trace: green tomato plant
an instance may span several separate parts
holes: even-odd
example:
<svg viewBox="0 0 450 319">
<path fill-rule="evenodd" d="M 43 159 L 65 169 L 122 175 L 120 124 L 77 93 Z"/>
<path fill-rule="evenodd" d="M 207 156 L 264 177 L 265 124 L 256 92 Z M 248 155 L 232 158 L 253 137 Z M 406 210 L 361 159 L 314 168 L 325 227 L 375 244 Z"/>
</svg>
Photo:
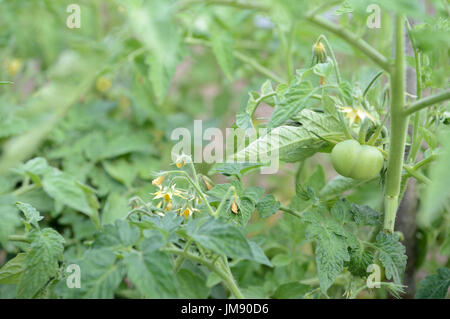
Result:
<svg viewBox="0 0 450 319">
<path fill-rule="evenodd" d="M 448 31 L 448 16 L 435 23 L 412 27 L 401 5 L 381 0 L 387 30 L 392 29 L 392 43 L 382 45 L 387 34 L 369 33 L 364 41 L 359 30 L 353 30 L 346 14 L 353 12 L 356 25 L 361 23 L 363 1 L 324 1 L 317 5 L 304 1 L 236 1 L 156 0 L 147 2 L 117 0 L 104 5 L 115 12 L 110 23 L 121 27 L 108 29 L 101 46 L 92 49 L 93 38 L 97 40 L 97 22 L 88 21 L 81 35 L 66 34 L 68 51 L 55 58 L 52 42 L 29 38 L 10 18 L 11 31 L 20 41 L 22 54 L 33 56 L 26 45 L 30 40 L 49 50 L 41 59 L 46 69 L 36 93 L 25 98 L 8 95 L 4 100 L 21 107 L 1 109 L 0 206 L 0 244 L 7 257 L 0 268 L 0 297 L 43 298 L 314 298 L 400 297 L 406 292 L 403 278 L 408 260 L 404 235 L 396 227 L 397 214 L 411 177 L 425 190 L 418 217 L 420 254 L 415 267 L 423 265 L 428 246 L 440 245 L 440 254 L 449 256 L 448 180 L 450 155 L 448 103 L 450 92 L 447 80 L 439 80 L 438 64 L 448 71 L 448 48 L 430 51 L 427 35 Z M 196 117 L 204 114 L 198 87 L 219 87 L 227 89 L 214 103 L 215 118 L 226 117 L 224 105 L 233 105 L 235 93 L 229 84 L 237 78 L 248 80 L 248 99 L 235 115 L 234 128 L 254 133 L 242 148 L 233 148 L 233 161 L 208 165 L 193 162 L 192 156 L 181 153 L 173 164 L 169 158 L 171 147 L 167 137 L 177 125 L 189 125 Z M 448 264 L 428 266 L 434 272 L 420 283 L 416 298 L 445 298 L 450 280 Z M 263 155 L 276 152 L 282 164 L 274 188 L 261 181 L 257 171 L 266 165 Z M 353 48 L 355 57 L 365 57 L 372 65 L 365 79 L 352 78 L 354 64 L 339 53 Z M 195 66 L 184 82 L 174 72 L 184 58 Z M 416 95 L 406 92 L 407 66 L 415 70 Z M 50 31 L 61 20 L 56 10 L 38 9 L 48 17 Z M 332 22 L 323 16 L 334 7 L 338 22 Z M 270 118 L 259 118 L 262 104 L 271 110 Z M 3 12 L 24 10 L 20 4 L 8 4 Z M 0 82 L 2 93 L 15 85 L 13 81 Z M 412 56 L 406 55 L 406 38 L 411 42 Z M 282 187 L 288 177 L 295 180 L 294 186 Z M 82 50 L 77 47 L 83 38 L 90 40 Z M 415 6 L 412 14 L 423 18 Z M 55 33 L 48 39 L 58 39 L 62 34 Z M 91 3 L 93 13 L 101 7 Z M 272 143 L 271 136 L 278 137 L 278 143 Z M 263 127 L 266 133 L 256 134 Z"/>
</svg>

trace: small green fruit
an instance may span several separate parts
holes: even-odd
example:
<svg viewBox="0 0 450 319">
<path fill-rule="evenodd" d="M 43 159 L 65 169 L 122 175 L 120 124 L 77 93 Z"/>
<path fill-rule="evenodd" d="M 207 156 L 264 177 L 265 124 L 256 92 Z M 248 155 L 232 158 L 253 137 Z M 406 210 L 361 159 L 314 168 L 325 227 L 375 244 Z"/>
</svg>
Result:
<svg viewBox="0 0 450 319">
<path fill-rule="evenodd" d="M 384 159 L 380 151 L 375 147 L 367 145 L 360 145 L 356 140 L 347 140 L 337 144 L 333 149 L 331 155 L 332 164 L 336 171 L 343 176 L 352 178 L 358 180 L 364 180 L 371 179 L 377 176 L 383 167 Z"/>
</svg>

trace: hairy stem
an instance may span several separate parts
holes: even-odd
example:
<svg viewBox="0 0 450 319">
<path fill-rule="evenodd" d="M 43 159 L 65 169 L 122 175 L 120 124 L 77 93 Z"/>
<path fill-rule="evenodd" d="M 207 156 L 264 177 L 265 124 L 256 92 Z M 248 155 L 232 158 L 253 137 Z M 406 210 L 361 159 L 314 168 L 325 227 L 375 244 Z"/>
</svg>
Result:
<svg viewBox="0 0 450 319">
<path fill-rule="evenodd" d="M 393 233 L 394 229 L 396 213 L 398 208 L 402 174 L 408 119 L 404 112 L 405 96 L 405 72 L 404 49 L 405 44 L 404 33 L 403 18 L 397 14 L 395 21 L 395 68 L 391 75 L 391 90 L 392 92 L 390 110 L 390 136 L 389 151 L 385 191 L 385 204 L 384 231 Z"/>
</svg>

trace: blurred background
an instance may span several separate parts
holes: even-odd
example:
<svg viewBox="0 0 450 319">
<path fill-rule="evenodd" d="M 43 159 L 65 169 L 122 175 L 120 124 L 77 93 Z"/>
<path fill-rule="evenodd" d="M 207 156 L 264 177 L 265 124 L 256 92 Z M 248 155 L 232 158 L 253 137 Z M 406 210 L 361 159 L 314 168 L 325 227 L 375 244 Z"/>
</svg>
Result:
<svg viewBox="0 0 450 319">
<path fill-rule="evenodd" d="M 258 91 L 266 79 L 286 81 L 300 68 L 310 67 L 312 62 L 312 45 L 324 31 L 298 18 L 328 1 L 260 1 L 273 9 L 268 17 L 246 6 L 245 1 L 232 1 L 233 6 L 221 6 L 220 1 L 174 0 L 123 1 L 91 0 L 59 0 L 19 1 L 0 0 L 0 82 L 0 90 L 0 266 L 16 248 L 8 245 L 7 238 L 21 224 L 14 203 L 19 200 L 33 205 L 44 215 L 47 221 L 74 244 L 64 253 L 76 255 L 81 253 L 80 243 L 92 237 L 95 227 L 83 210 L 61 204 L 61 199 L 40 188 L 27 188 L 27 180 L 33 180 L 33 176 L 24 174 L 23 164 L 34 157 L 40 157 L 95 192 L 103 224 L 126 215 L 130 197 L 137 195 L 148 201 L 155 187 L 151 185 L 152 173 L 169 168 L 172 163 L 170 152 L 174 142 L 169 139 L 174 128 L 185 127 L 192 130 L 194 118 L 203 120 L 203 131 L 209 127 L 227 128 L 233 125 L 236 115 L 246 104 L 251 91 Z M 330 164 L 328 154 L 318 154 L 305 162 L 301 171 L 296 164 L 284 164 L 277 175 L 251 174 L 245 177 L 245 184 L 262 186 L 284 204 L 295 194 L 295 176 L 306 181 L 318 164 L 323 165 L 327 181 L 336 175 Z M 392 27 L 390 13 L 381 13 L 381 29 L 366 28 L 365 3 L 351 13 L 337 0 L 336 7 L 325 16 L 362 36 L 382 53 L 390 56 Z M 447 86 L 449 25 L 446 19 L 435 19 L 431 28 L 423 34 L 421 42 L 429 60 L 437 59 L 443 63 L 433 69 L 430 62 L 425 74 L 427 90 Z M 274 238 L 273 250 L 286 245 L 308 250 L 310 246 L 301 246 L 303 226 L 291 218 L 276 215 L 268 220 L 252 219 L 246 230 L 249 236 L 265 234 Z M 352 47 L 328 33 L 343 75 L 351 83 L 364 87 L 379 70 Z M 449 16 L 447 1 L 396 1 L 395 10 L 404 10 L 419 22 L 424 22 L 424 15 L 440 13 Z M 376 209 L 382 208 L 380 185 L 375 182 L 354 191 L 350 198 L 353 202 L 367 204 Z M 256 113 L 257 122 L 269 118 L 273 108 L 263 104 Z M 444 261 L 435 246 L 430 258 L 429 269 Z M 308 259 L 300 256 L 299 265 L 290 272 L 308 272 Z M 245 278 L 247 271 L 243 271 L 239 281 L 249 288 L 256 277 Z M 212 165 L 196 164 L 199 172 L 207 175 Z M 8 296 L 8 287 L 0 285 L 0 297 Z M 374 96 L 381 95 L 383 87 L 370 91 Z M 80 20 L 76 19 L 77 9 L 70 4 L 78 5 Z M 212 176 L 214 181 L 221 182 L 224 177 Z M 407 63 L 414 66 L 412 58 Z M 412 87 L 407 92 L 414 94 Z"/>
</svg>

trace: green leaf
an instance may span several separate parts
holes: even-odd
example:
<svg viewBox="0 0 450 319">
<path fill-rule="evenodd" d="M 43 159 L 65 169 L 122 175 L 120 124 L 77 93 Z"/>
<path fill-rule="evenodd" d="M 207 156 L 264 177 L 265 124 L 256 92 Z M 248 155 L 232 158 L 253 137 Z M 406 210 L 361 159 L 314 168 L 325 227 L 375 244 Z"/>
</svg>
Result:
<svg viewBox="0 0 450 319">
<path fill-rule="evenodd" d="M 212 48 L 215 56 L 219 65 L 229 80 L 233 79 L 234 58 L 233 53 L 233 38 L 226 30 L 222 29 L 217 26 L 213 26 L 211 29 L 211 36 Z"/>
<path fill-rule="evenodd" d="M 15 200 L 14 196 L 9 195 L 0 196 L 0 214 L 1 218 L 0 227 L 0 244 L 5 245 L 8 240 L 8 236 L 14 234 L 16 228 L 20 223 L 20 219 L 18 215 L 18 211 L 15 205 L 16 200 Z"/>
<path fill-rule="evenodd" d="M 137 241 L 139 237 L 139 228 L 125 220 L 116 220 L 114 225 L 109 224 L 104 226 L 100 232 L 96 233 L 93 248 L 113 247 L 119 247 L 121 246 L 126 247 L 133 246 Z"/>
<path fill-rule="evenodd" d="M 185 298 L 192 299 L 190 298 L 199 299 L 203 299 L 207 298 L 210 292 L 209 286 L 207 284 L 206 280 L 200 275 L 195 273 L 188 269 L 184 268 L 177 273 L 177 280 L 181 298 Z M 216 274 L 212 272 L 211 274 Z M 220 283 L 220 277 L 219 280 Z"/>
<path fill-rule="evenodd" d="M 377 235 L 375 245 L 378 250 L 380 260 L 385 269 L 386 277 L 387 279 L 391 279 L 397 284 L 401 284 L 406 265 L 407 257 L 405 253 L 406 249 L 400 242 L 397 234 L 388 234 L 381 232 Z"/>
<path fill-rule="evenodd" d="M 128 277 L 131 281 L 145 297 L 152 298 L 173 298 L 177 297 L 176 290 L 176 285 L 172 269 L 173 267 L 172 263 L 168 255 L 162 252 L 157 251 L 145 252 L 138 252 L 134 251 L 127 254 L 124 259 L 124 263 L 126 264 L 128 271 Z"/>
<path fill-rule="evenodd" d="M 127 16 L 135 35 L 151 53 L 147 61 L 150 67 L 149 75 L 156 95 L 160 104 L 162 103 L 168 91 L 170 84 L 170 80 L 175 70 L 178 60 L 180 37 L 177 27 L 177 25 L 173 19 L 173 1 L 159 0 L 141 3 L 133 1 L 120 1 L 126 9 Z M 146 29 L 146 33 L 141 31 Z"/>
<path fill-rule="evenodd" d="M 271 263 L 276 267 L 282 267 L 288 265 L 292 262 L 292 258 L 289 256 L 285 254 L 279 254 L 272 258 Z"/>
<path fill-rule="evenodd" d="M 227 176 L 235 176 L 239 178 L 241 178 L 248 173 L 253 171 L 259 168 L 263 164 L 255 163 L 216 163 L 209 172 L 210 175 L 216 173 L 220 173 Z"/>
<path fill-rule="evenodd" d="M 24 262 L 25 266 L 25 269 L 18 285 L 17 296 L 20 298 L 32 298 L 51 278 L 56 276 L 59 269 L 58 261 L 62 261 L 62 255 L 64 248 L 64 238 L 51 228 L 46 228 L 41 231 L 33 230 L 29 235 L 29 239 L 32 241 L 30 247 L 26 254 Z"/>
<path fill-rule="evenodd" d="M 319 197 L 325 199 L 337 196 L 344 192 L 348 190 L 356 187 L 359 185 L 364 183 L 365 182 L 358 181 L 351 178 L 345 177 L 338 175 L 338 176 L 331 180 L 319 193 Z"/>
<path fill-rule="evenodd" d="M 304 128 L 321 136 L 327 133 L 334 133 L 336 134 L 341 132 L 343 133 L 342 125 L 337 118 L 331 115 L 310 110 L 311 109 L 304 109 L 291 119 L 300 123 L 301 123 Z"/>
<path fill-rule="evenodd" d="M 44 217 L 40 215 L 40 214 L 34 207 L 29 204 L 20 202 L 17 202 L 16 205 L 23 213 L 25 216 L 26 222 L 32 225 L 37 228 L 39 228 L 39 226 L 38 222 L 42 220 Z"/>
<path fill-rule="evenodd" d="M 299 112 L 308 105 L 307 103 L 309 98 L 312 96 L 313 88 L 310 82 L 305 81 L 288 88 L 285 92 L 280 101 L 276 106 L 269 123 L 268 127 L 273 128 L 278 126 L 282 124 L 286 121 L 291 117 Z"/>
<path fill-rule="evenodd" d="M 427 227 L 439 216 L 440 212 L 444 210 L 445 205 L 450 201 L 450 194 L 448 191 L 448 182 L 450 179 L 450 171 L 448 168 L 448 163 L 450 163 L 450 129 L 445 129 L 440 136 L 440 142 L 442 145 L 443 150 L 438 160 L 430 169 L 431 185 L 427 186 L 421 208 L 418 215 L 418 222 L 422 227 Z"/>
<path fill-rule="evenodd" d="M 82 187 L 70 176 L 65 173 L 55 171 L 51 174 L 45 175 L 42 184 L 45 192 L 51 197 L 57 201 L 72 208 L 89 216 L 93 216 L 97 214 L 97 210 L 92 206 Z"/>
<path fill-rule="evenodd" d="M 283 284 L 282 285 L 278 287 L 276 291 L 274 292 L 272 297 L 276 299 L 293 299 L 302 298 L 307 292 L 311 291 L 311 287 L 307 285 L 301 284 L 297 282 L 291 282 Z"/>
<path fill-rule="evenodd" d="M 169 90 L 171 82 L 172 77 L 175 72 L 175 65 L 166 65 L 161 61 L 154 55 L 150 55 L 147 60 L 149 67 L 149 78 L 153 86 L 153 88 L 159 104 L 163 103 L 164 100 Z"/>
<path fill-rule="evenodd" d="M 371 251 L 365 249 L 359 240 L 354 240 L 353 243 L 349 249 L 350 257 L 350 261 L 345 264 L 348 269 L 352 274 L 356 276 L 363 277 L 367 276 L 367 267 L 373 263 L 373 255 Z"/>
<path fill-rule="evenodd" d="M 104 161 L 102 163 L 105 170 L 109 175 L 118 181 L 124 184 L 127 188 L 131 188 L 133 182 L 136 178 L 138 173 L 137 168 L 130 163 L 126 159 L 121 158 L 116 160 Z"/>
<path fill-rule="evenodd" d="M 362 205 L 352 204 L 351 207 L 351 212 L 353 216 L 353 219 L 357 225 L 377 226 L 381 225 L 381 215 L 382 214 L 377 211 L 366 205 Z"/>
<path fill-rule="evenodd" d="M 277 212 L 281 205 L 280 202 L 275 199 L 273 195 L 269 194 L 271 195 L 266 195 L 264 198 L 259 201 L 256 207 L 256 209 L 261 217 L 262 218 L 267 218 Z"/>
<path fill-rule="evenodd" d="M 344 266 L 344 262 L 349 261 L 350 257 L 347 248 L 347 244 L 345 238 L 345 231 L 337 222 L 334 218 L 327 218 L 322 212 L 316 211 L 306 212 L 303 216 L 303 220 L 309 224 L 307 228 L 307 239 L 313 239 L 317 241 L 316 254 L 316 262 L 321 291 L 325 293 L 337 277 L 342 271 Z"/>
<path fill-rule="evenodd" d="M 323 63 L 319 63 L 315 65 L 314 64 L 313 71 L 314 73 L 320 76 L 325 78 L 329 78 L 331 75 L 333 71 L 333 64 L 331 60 L 327 61 L 329 62 Z"/>
<path fill-rule="evenodd" d="M 21 276 L 25 269 L 26 253 L 19 253 L 12 259 L 7 262 L 0 270 L 0 284 L 18 284 Z"/>
<path fill-rule="evenodd" d="M 279 126 L 251 143 L 245 148 L 237 153 L 233 156 L 236 161 L 244 161 L 255 160 L 263 162 L 267 162 L 278 155 L 280 159 L 289 162 L 293 162 L 308 158 L 313 155 L 326 145 L 327 143 L 322 140 L 315 135 L 311 133 L 303 127 L 289 126 Z M 325 134 L 324 137 L 331 136 L 335 134 Z"/>
<path fill-rule="evenodd" d="M 420 282 L 418 289 L 416 293 L 415 298 L 420 299 L 442 299 L 446 297 L 448 290 L 450 286 L 450 268 L 439 268 L 436 274 L 430 275 L 428 276 Z"/>
<path fill-rule="evenodd" d="M 202 246 L 215 252 L 216 253 L 234 258 L 239 258 L 252 260 L 255 258 L 251 247 L 249 243 L 242 232 L 236 227 L 223 221 L 210 217 L 206 217 L 199 219 L 191 220 L 188 224 L 186 229 L 188 236 L 190 236 Z"/>
<path fill-rule="evenodd" d="M 108 197 L 102 211 L 102 225 L 112 224 L 118 219 L 124 219 L 127 215 L 129 211 L 128 202 L 127 198 L 115 192 L 111 192 Z"/>
<path fill-rule="evenodd" d="M 271 267 L 273 266 L 265 254 L 263 249 L 255 242 L 250 240 L 249 242 L 252 252 L 253 256 L 253 260 L 261 264 Z"/>
<path fill-rule="evenodd" d="M 114 297 L 114 293 L 125 275 L 125 269 L 122 264 L 116 262 L 116 254 L 111 249 L 93 249 L 85 252 L 82 260 L 79 264 L 81 271 L 81 289 L 70 289 L 73 293 L 80 294 L 80 297 L 92 299 L 111 299 Z"/>
</svg>

